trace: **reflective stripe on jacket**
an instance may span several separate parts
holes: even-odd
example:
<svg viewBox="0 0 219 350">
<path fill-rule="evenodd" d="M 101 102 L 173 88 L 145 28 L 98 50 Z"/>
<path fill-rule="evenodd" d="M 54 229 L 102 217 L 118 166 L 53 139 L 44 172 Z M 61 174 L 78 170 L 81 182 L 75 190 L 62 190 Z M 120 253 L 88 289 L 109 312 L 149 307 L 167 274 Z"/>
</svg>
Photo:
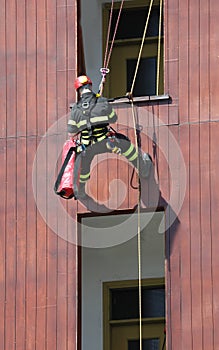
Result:
<svg viewBox="0 0 219 350">
<path fill-rule="evenodd" d="M 82 97 L 79 102 L 74 105 L 71 110 L 71 116 L 68 122 L 68 132 L 75 134 L 81 131 L 86 129 L 91 130 L 92 127 L 97 126 L 106 126 L 111 123 L 115 123 L 117 119 L 117 116 L 114 110 L 106 98 L 102 97 L 97 98 L 93 92 L 89 92 L 82 95 Z"/>
<path fill-rule="evenodd" d="M 89 129 L 82 130 L 81 135 L 81 142 L 85 145 L 87 146 L 88 145 L 92 142 L 97 142 L 101 141 L 106 138 L 109 131 L 107 126 L 98 126 L 96 127 L 92 127 L 92 130 L 87 130 Z"/>
</svg>

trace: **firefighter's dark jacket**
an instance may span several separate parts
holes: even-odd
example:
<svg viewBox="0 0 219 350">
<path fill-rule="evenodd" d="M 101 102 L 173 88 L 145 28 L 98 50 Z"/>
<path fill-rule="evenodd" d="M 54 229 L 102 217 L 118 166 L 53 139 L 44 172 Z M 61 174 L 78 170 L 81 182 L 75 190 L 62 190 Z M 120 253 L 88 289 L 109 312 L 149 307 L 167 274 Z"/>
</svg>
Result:
<svg viewBox="0 0 219 350">
<path fill-rule="evenodd" d="M 98 97 L 92 92 L 88 92 L 83 94 L 79 102 L 73 105 L 71 111 L 71 116 L 68 122 L 68 132 L 74 134 L 86 129 L 92 129 L 98 126 L 106 126 L 112 123 L 115 123 L 117 119 L 117 116 L 114 110 L 108 101 L 106 97 Z"/>
</svg>

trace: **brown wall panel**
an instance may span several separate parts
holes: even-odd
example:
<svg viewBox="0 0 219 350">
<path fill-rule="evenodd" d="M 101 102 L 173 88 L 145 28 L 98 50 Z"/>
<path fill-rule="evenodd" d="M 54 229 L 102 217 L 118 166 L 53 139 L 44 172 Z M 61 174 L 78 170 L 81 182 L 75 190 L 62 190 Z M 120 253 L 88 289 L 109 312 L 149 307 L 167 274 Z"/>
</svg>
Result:
<svg viewBox="0 0 219 350">
<path fill-rule="evenodd" d="M 213 1 L 210 6 L 210 2 L 199 1 L 195 2 L 179 1 L 179 33 L 179 90 L 180 112 L 180 121 L 185 122 L 189 119 L 190 122 L 201 120 L 209 120 L 209 116 L 212 120 L 218 120 L 218 109 L 217 102 L 215 102 L 218 91 L 218 81 L 216 65 L 217 60 L 216 49 L 218 47 L 217 28 L 218 24 L 217 17 L 218 5 Z M 170 31 L 169 45 L 172 45 L 172 34 Z M 209 114 L 209 107 L 211 111 L 211 117 Z"/>
<path fill-rule="evenodd" d="M 47 300 L 47 260 L 48 262 L 47 253 L 47 228 L 43 219 L 39 212 L 37 210 L 36 219 L 37 238 L 36 255 L 36 282 L 37 286 L 36 307 L 36 348 L 37 350 L 45 347 L 46 337 L 46 321 L 48 305 Z M 44 187 L 43 181 L 46 187 L 47 178 L 43 176 L 40 170 L 41 164 L 37 168 L 37 195 Z M 47 159 L 46 154 L 44 162 L 46 163 Z"/>
<path fill-rule="evenodd" d="M 6 216 L 2 214 L 6 212 L 6 184 L 7 180 L 6 163 L 7 158 L 6 157 L 6 139 L 0 139 L 0 161 L 2 166 L 0 168 L 0 177 L 3 185 L 2 188 L 0 207 L 1 216 L 0 225 L 1 238 L 0 241 L 0 262 L 1 260 L 0 269 L 0 310 L 1 314 L 0 325 L 0 347 L 4 350 L 5 338 L 4 330 L 5 318 L 5 310 L 6 302 L 5 304 L 6 299 L 5 290 L 6 268 Z"/>
<path fill-rule="evenodd" d="M 202 285 L 201 278 L 202 274 L 201 267 L 201 235 L 200 208 L 201 204 L 200 191 L 200 125 L 190 125 L 190 138 L 191 142 L 190 153 L 190 168 L 189 175 L 190 197 L 190 224 L 191 246 L 191 278 L 192 312 L 192 341 L 198 349 L 203 347 L 202 339 Z"/>
<path fill-rule="evenodd" d="M 202 124 L 186 125 L 180 126 L 180 143 L 187 169 L 188 178 L 187 189 L 183 204 L 179 217 L 180 224 L 176 235 L 170 243 L 171 250 L 170 261 L 170 271 L 166 274 L 171 287 L 170 312 L 171 328 L 169 331 L 169 343 L 174 348 L 183 347 L 193 349 L 197 348 L 204 349 L 207 347 L 216 348 L 218 341 L 217 337 L 212 330 L 214 326 L 216 315 L 213 308 L 217 303 L 217 293 L 218 287 L 217 283 L 218 279 L 217 273 L 218 261 L 216 255 L 217 237 L 216 239 L 217 225 L 216 215 L 218 203 L 218 197 L 216 193 L 211 190 L 215 187 L 216 175 L 216 151 L 213 151 L 218 130 L 216 123 L 210 126 L 207 124 Z M 215 305 L 213 297 L 215 295 Z M 211 241 L 215 239 L 214 243 Z"/>
<path fill-rule="evenodd" d="M 189 14 L 188 25 L 189 30 L 188 35 L 188 41 L 189 39 L 188 46 L 189 53 L 188 62 L 188 69 L 189 79 L 188 92 L 189 114 L 189 121 L 191 122 L 199 120 L 199 116 L 200 94 L 199 96 L 200 88 L 200 84 L 199 80 L 200 74 L 200 57 L 199 53 L 200 43 L 200 21 L 198 7 L 199 9 L 199 0 L 189 1 L 188 16 Z"/>
<path fill-rule="evenodd" d="M 47 105 L 47 101 L 49 92 L 47 85 L 47 75 L 48 77 L 47 64 L 48 60 L 47 59 L 48 52 L 47 51 L 47 15 L 46 0 L 40 0 L 36 2 L 36 44 L 37 60 L 36 83 L 36 102 L 37 116 L 36 114 L 37 122 L 37 134 L 42 136 L 46 132 L 47 124 L 47 112 L 48 114 Z M 32 102 L 34 103 L 34 99 Z"/>
<path fill-rule="evenodd" d="M 57 289 L 58 291 L 58 272 L 59 250 L 58 224 L 60 220 L 59 219 L 58 211 L 56 207 L 54 208 L 50 193 L 52 189 L 50 182 L 51 173 L 50 169 L 53 169 L 54 166 L 53 161 L 58 158 L 58 151 L 60 151 L 58 141 L 56 145 L 57 136 L 49 134 L 51 135 L 47 138 L 46 146 L 47 160 L 47 167 L 48 171 L 47 176 L 47 185 L 45 189 L 45 195 L 47 199 L 47 218 L 48 222 L 55 222 L 54 229 L 55 227 L 54 233 L 47 225 L 47 239 L 46 243 L 47 249 L 47 286 L 46 295 L 47 299 L 46 326 L 46 345 L 48 349 L 57 349 L 57 327 L 59 320 L 57 320 L 58 300 Z M 50 91 L 52 95 L 54 88 L 52 86 Z M 49 336 L 53 333 L 53 337 Z"/>
<path fill-rule="evenodd" d="M 47 347 L 48 349 L 52 348 L 56 349 L 57 343 L 57 335 L 56 337 L 57 329 L 57 292 L 56 294 L 57 286 L 57 236 L 51 231 L 49 231 L 47 238 L 48 259 L 47 268 L 47 301 L 48 305 L 47 312 L 47 320 L 46 329 Z M 53 337 L 49 336 L 53 333 Z"/>
<path fill-rule="evenodd" d="M 210 206 L 211 210 L 211 228 L 212 248 L 211 252 L 212 256 L 212 285 L 213 307 L 213 328 L 214 346 L 215 348 L 219 347 L 219 335 L 217 329 L 217 325 L 219 321 L 219 316 L 217 311 L 219 303 L 219 261 L 218 250 L 217 248 L 219 244 L 218 234 L 219 226 L 218 214 L 219 206 L 219 198 L 217 189 L 218 183 L 218 170 L 219 172 L 218 152 L 217 148 L 218 142 L 218 137 L 219 127 L 218 123 L 212 123 L 210 126 L 210 166 L 209 168 L 211 176 L 210 183 L 211 202 Z"/>
<path fill-rule="evenodd" d="M 47 4 L 46 16 L 47 16 L 47 47 L 47 89 L 49 93 L 47 93 L 47 128 L 49 128 L 53 123 L 57 121 L 58 117 L 57 110 L 57 74 L 56 76 L 57 58 L 56 45 L 57 35 L 56 18 L 57 14 L 56 1 L 54 0 L 50 0 Z"/>
<path fill-rule="evenodd" d="M 61 117 L 65 115 L 68 110 L 68 105 L 69 101 L 67 101 L 68 92 L 67 89 L 67 77 L 68 79 L 67 71 L 68 69 L 66 57 L 68 48 L 67 47 L 68 41 L 67 43 L 68 37 L 65 28 L 63 25 L 63 18 L 66 18 L 67 14 L 67 8 L 64 1 L 58 1 L 57 6 L 57 63 L 57 100 L 58 116 Z"/>
<path fill-rule="evenodd" d="M 6 70 L 5 72 L 7 84 L 6 85 L 6 94 L 7 121 L 6 128 L 8 137 L 15 136 L 17 128 L 16 129 L 17 123 L 16 116 L 16 104 L 17 100 L 16 95 L 17 80 L 16 71 L 16 3 L 12 1 L 6 3 L 6 15 L 5 19 L 6 29 Z"/>
<path fill-rule="evenodd" d="M 189 82 L 189 53 L 188 49 L 189 35 L 188 25 L 189 17 L 189 0 L 179 1 L 179 34 L 180 32 L 179 39 L 179 96 L 179 111 L 180 123 L 187 122 L 189 117 L 189 94 L 188 90 Z M 169 40 L 171 43 L 171 34 Z"/>
<path fill-rule="evenodd" d="M 215 0 L 210 0 L 209 3 L 210 12 L 209 27 L 210 25 L 209 32 L 209 52 L 210 60 L 209 64 L 210 70 L 210 86 L 211 108 L 211 113 L 210 120 L 219 120 L 219 109 L 218 94 L 219 90 L 218 67 L 218 52 L 219 40 L 218 36 L 219 24 L 218 18 L 219 14 L 218 2 Z"/>
<path fill-rule="evenodd" d="M 27 137 L 27 147 L 28 151 L 26 156 L 27 160 L 27 169 L 26 171 L 27 175 L 26 179 L 27 187 L 27 198 L 26 221 L 26 286 L 26 318 L 25 322 L 26 326 L 26 345 L 27 349 L 35 348 L 36 338 L 36 324 L 37 302 L 37 210 L 33 194 L 32 187 L 32 166 L 36 150 L 37 142 L 36 137 Z"/>
<path fill-rule="evenodd" d="M 168 119 L 163 119 L 163 113 L 161 113 L 160 117 L 162 121 L 169 125 L 178 123 L 178 89 L 179 63 L 178 65 L 179 57 L 179 44 L 178 46 L 179 38 L 179 30 L 178 26 L 179 16 L 179 11 L 178 9 L 179 3 L 173 0 L 169 0 L 166 4 L 165 11 L 165 33 L 171 33 L 171 36 L 165 35 L 164 42 L 165 40 L 165 91 L 163 91 L 171 96 L 171 103 L 168 109 Z"/>
<path fill-rule="evenodd" d="M 60 349 L 64 347 L 75 348 L 76 334 L 77 261 L 76 246 L 58 237 L 59 219 L 50 201 L 50 191 L 43 191 L 54 182 L 54 173 L 50 173 L 54 166 L 49 159 L 54 158 L 54 151 L 58 155 L 60 151 L 59 145 L 53 141 L 51 133 L 43 138 L 48 128 L 62 116 L 69 112 L 69 104 L 75 97 L 68 90 L 76 74 L 76 30 L 77 26 L 76 15 L 77 6 L 75 1 L 43 1 L 19 1 L 1 2 L 1 53 L 0 57 L 1 69 L 1 128 L 0 141 L 2 166 L 0 171 L 3 184 L 1 207 L 1 228 L 2 232 L 0 249 L 1 261 L 0 278 L 1 284 L 0 301 L 2 316 L 0 326 L 0 348 L 5 349 Z M 46 152 L 36 159 L 36 185 L 34 198 L 32 178 L 33 164 L 38 146 L 46 139 Z M 54 233 L 47 225 L 47 219 L 51 220 L 52 215 L 57 222 L 57 229 Z M 38 210 L 41 203 L 46 203 L 44 218 Z M 54 127 L 53 133 L 64 131 Z M 69 224 L 66 222 L 66 232 Z"/>
<path fill-rule="evenodd" d="M 68 256 L 67 251 L 67 246 L 68 246 L 67 242 L 63 240 L 58 240 L 58 248 L 59 254 L 58 256 L 57 275 L 57 321 L 58 319 L 57 326 L 57 348 L 66 347 L 67 339 L 67 280 L 68 282 L 67 275 L 67 260 Z"/>
<path fill-rule="evenodd" d="M 69 100 L 71 102 L 76 100 L 77 96 L 75 91 L 73 87 L 73 83 L 77 74 L 78 60 L 79 60 L 78 56 L 79 54 L 78 50 L 79 41 L 80 39 L 75 36 L 74 45 L 73 44 L 72 34 L 67 36 L 67 49 L 68 59 L 67 82 L 67 90 L 66 94 L 67 98 L 67 104 L 69 104 Z M 66 17 L 67 24 L 69 33 L 76 33 L 77 29 L 80 24 L 78 18 L 77 19 L 78 13 L 78 8 L 80 5 L 78 2 L 74 1 L 67 1 L 68 3 Z"/>
<path fill-rule="evenodd" d="M 8 139 L 6 146 L 6 153 L 7 161 L 6 165 L 7 181 L 5 185 L 6 187 L 6 211 L 7 215 L 5 216 L 6 224 L 6 236 L 5 247 L 6 251 L 5 270 L 5 322 L 4 326 L 5 338 L 5 348 L 13 348 L 16 341 L 16 292 L 17 270 L 17 229 L 16 225 L 17 221 L 17 210 L 16 206 L 17 192 L 16 185 L 17 187 L 16 160 L 16 151 L 17 145 L 15 139 Z"/>
<path fill-rule="evenodd" d="M 203 321 L 202 320 L 203 328 L 203 349 L 208 347 L 213 349 L 214 345 L 213 344 L 213 307 L 212 290 L 213 286 L 212 273 L 212 241 L 211 218 L 211 192 L 210 188 L 211 184 L 210 164 L 211 160 L 210 149 L 210 124 L 200 124 L 200 191 L 200 213 L 201 225 L 200 229 L 201 239 L 201 269 L 202 273 L 201 277 L 202 285 L 202 299 Z"/>
<path fill-rule="evenodd" d="M 78 278 L 79 278 L 77 274 L 78 270 L 77 262 L 78 256 L 78 247 L 72 244 L 68 244 L 68 248 L 67 269 L 67 318 L 66 323 L 67 331 L 66 329 L 67 335 L 67 348 L 72 349 L 76 348 L 76 337 L 79 343 L 78 334 L 75 334 L 77 328 L 78 318 L 78 310 L 77 310 L 79 302 L 78 289 Z"/>
<path fill-rule="evenodd" d="M 26 306 L 25 302 L 26 298 L 26 253 L 27 249 L 26 242 L 26 217 L 27 201 L 26 203 L 27 195 L 27 185 L 26 181 L 27 175 L 27 170 L 26 157 L 27 151 L 26 142 L 26 138 L 21 137 L 17 139 L 17 158 L 16 167 L 17 165 L 16 177 L 17 181 L 16 188 L 17 203 L 16 208 L 16 252 L 16 327 L 16 343 L 18 348 L 25 348 L 25 343 L 26 333 L 25 324 Z"/>
<path fill-rule="evenodd" d="M 26 117 L 27 119 L 26 110 L 26 99 L 24 99 L 24 95 L 25 97 L 27 92 L 26 89 L 26 29 L 25 6 L 25 0 L 22 0 L 16 8 L 16 19 L 19 24 L 16 28 L 17 33 L 16 46 L 17 54 L 16 52 L 17 57 L 16 62 L 17 69 L 16 70 L 17 77 L 16 90 L 16 104 L 14 107 L 17 113 L 17 136 L 22 136 L 26 135 Z"/>
<path fill-rule="evenodd" d="M 36 28 L 37 18 L 37 14 L 36 2 L 32 1 L 26 1 L 25 7 L 26 19 L 26 76 L 27 92 L 26 96 L 27 130 L 27 135 L 29 136 L 37 134 L 37 72 L 38 68 L 37 59 L 37 33 Z M 40 117 L 43 118 L 43 116 Z"/>
<path fill-rule="evenodd" d="M 189 125 L 180 126 L 180 147 L 182 151 L 187 170 L 187 183 L 185 196 L 179 217 L 179 229 L 173 243 L 170 244 L 175 246 L 175 239 L 179 238 L 179 246 L 174 248 L 176 256 L 180 260 L 176 266 L 177 270 L 175 273 L 174 261 L 171 261 L 171 285 L 174 289 L 171 294 L 171 298 L 172 302 L 175 306 L 175 310 L 171 310 L 171 332 L 175 342 L 172 342 L 172 346 L 173 350 L 176 346 L 179 348 L 192 349 L 192 336 L 191 321 L 192 317 L 191 306 L 191 267 L 190 263 L 191 259 L 191 240 L 190 233 L 189 210 L 190 197 L 189 190 L 189 173 L 188 173 L 190 158 L 190 134 Z M 176 322 L 174 322 L 173 317 L 177 317 Z M 175 327 L 178 331 L 175 336 Z M 175 292 L 177 296 L 177 300 L 175 297 Z M 175 281 L 174 275 L 176 275 L 176 279 Z M 178 299 L 180 295 L 180 299 Z"/>
<path fill-rule="evenodd" d="M 7 127 L 6 112 L 7 107 L 6 100 L 6 96 L 7 92 L 6 88 L 7 84 L 7 78 L 5 73 L 6 71 L 6 40 L 7 42 L 6 35 L 6 27 L 5 23 L 6 19 L 6 14 L 5 1 L 2 2 L 2 7 L 0 13 L 0 45 L 1 49 L 0 54 L 0 58 L 1 62 L 0 67 L 0 98 L 1 102 L 0 107 L 0 116 L 1 114 L 0 123 L 1 121 L 0 130 L 0 137 L 6 137 L 6 125 Z"/>
<path fill-rule="evenodd" d="M 209 6 L 209 2 L 207 1 L 200 0 L 199 14 L 200 16 L 200 74 L 200 120 L 210 120 L 210 92 L 209 88 L 210 76 L 210 67 L 209 63 L 210 55 L 209 56 L 210 44 L 210 25 Z"/>
</svg>

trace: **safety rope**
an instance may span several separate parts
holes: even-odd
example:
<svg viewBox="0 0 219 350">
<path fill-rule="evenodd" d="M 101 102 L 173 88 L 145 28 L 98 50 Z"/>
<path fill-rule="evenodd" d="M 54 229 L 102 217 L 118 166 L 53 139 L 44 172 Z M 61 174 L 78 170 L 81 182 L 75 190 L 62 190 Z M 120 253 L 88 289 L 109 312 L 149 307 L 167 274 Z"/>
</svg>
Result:
<svg viewBox="0 0 219 350">
<path fill-rule="evenodd" d="M 102 77 L 99 87 L 98 95 L 101 96 L 103 91 L 104 84 L 106 79 L 106 74 L 109 73 L 109 67 L 108 69 L 109 64 L 116 35 L 120 18 L 122 9 L 123 8 L 124 0 L 121 1 L 116 23 L 114 31 L 113 36 L 111 43 L 110 48 L 108 47 L 109 45 L 109 39 L 112 21 L 112 17 L 114 4 L 114 0 L 112 0 L 110 14 L 109 22 L 108 26 L 107 37 L 105 53 L 104 58 L 104 62 L 103 66 L 100 70 Z"/>
<path fill-rule="evenodd" d="M 150 15 L 153 3 L 153 0 L 151 0 L 146 21 L 144 31 L 140 48 L 137 61 L 136 67 L 132 84 L 130 92 L 131 96 L 133 93 L 134 87 L 136 79 L 139 66 L 142 53 L 143 48 L 146 35 L 147 30 L 150 17 Z"/>
<path fill-rule="evenodd" d="M 106 67 L 107 57 L 109 42 L 110 33 L 112 20 L 113 8 L 114 0 L 112 0 L 111 5 L 110 14 L 108 26 L 107 36 L 106 43 L 106 47 L 105 51 L 104 60 L 103 67 Z"/>
<path fill-rule="evenodd" d="M 159 93 L 159 88 L 160 72 L 160 63 L 161 47 L 161 37 L 162 21 L 162 0 L 160 0 L 160 9 L 159 20 L 159 24 L 158 41 L 158 46 L 157 63 L 157 69 L 156 86 L 156 94 L 158 97 Z"/>
<path fill-rule="evenodd" d="M 141 187 L 139 175 L 139 157 L 137 158 L 138 180 L 138 197 L 137 214 L 138 218 L 137 229 L 138 263 L 138 279 L 139 301 L 139 350 L 142 350 L 142 285 L 141 280 L 142 282 L 141 261 L 141 223 L 140 219 L 141 197 Z M 139 66 L 144 43 L 149 21 L 151 11 L 153 3 L 153 0 L 151 0 L 146 21 L 144 31 L 140 48 L 138 57 L 135 71 L 130 92 L 126 93 L 129 98 L 131 103 L 133 122 L 134 127 L 135 131 L 135 143 L 137 154 L 139 154 L 139 149 L 137 140 L 136 125 L 137 125 L 135 109 L 134 110 L 133 92 Z"/>
<path fill-rule="evenodd" d="M 138 262 L 138 280 L 139 302 L 139 350 L 142 350 L 142 294 L 141 296 L 142 289 L 141 280 L 142 282 L 141 263 L 141 224 L 140 219 L 141 197 L 141 186 L 139 172 L 140 170 L 139 153 L 138 136 L 136 131 L 137 123 L 136 111 L 134 105 L 133 96 L 129 94 L 129 97 L 131 104 L 133 123 L 135 131 L 135 142 L 136 152 L 138 155 L 137 159 L 138 181 L 138 188 L 137 186 L 138 191 L 137 212 L 137 240 Z"/>
<path fill-rule="evenodd" d="M 140 217 L 141 211 L 140 213 L 141 197 L 141 191 L 139 175 L 139 156 L 137 161 L 138 177 L 138 226 L 137 230 L 138 244 L 138 277 L 139 299 L 139 338 L 140 342 L 139 349 L 142 350 L 142 287 L 141 280 L 142 282 L 141 261 L 141 226 Z M 131 102 L 133 121 L 134 126 L 135 130 L 135 142 L 137 154 L 139 154 L 139 149 L 137 139 L 136 125 L 137 125 L 136 119 L 136 115 L 134 107 L 133 92 L 138 71 L 146 34 L 150 17 L 151 11 L 153 4 L 153 0 L 151 0 L 145 25 L 144 31 L 140 48 L 139 52 L 136 66 L 134 76 L 132 83 L 130 92 L 126 93 Z M 162 18 L 162 0 L 160 0 L 160 12 L 159 23 L 158 46 L 157 70 L 156 89 L 156 93 L 158 96 L 159 90 L 160 65 L 161 38 Z"/>
</svg>

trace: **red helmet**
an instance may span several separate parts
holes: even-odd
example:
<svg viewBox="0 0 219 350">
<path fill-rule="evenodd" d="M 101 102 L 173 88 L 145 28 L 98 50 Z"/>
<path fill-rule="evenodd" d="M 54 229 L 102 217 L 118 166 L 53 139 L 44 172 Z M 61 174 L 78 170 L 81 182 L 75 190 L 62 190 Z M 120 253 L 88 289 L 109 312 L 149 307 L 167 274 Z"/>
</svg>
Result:
<svg viewBox="0 0 219 350">
<path fill-rule="evenodd" d="M 88 84 L 92 85 L 92 83 L 91 79 L 87 76 L 86 75 L 82 75 L 78 77 L 77 77 L 74 83 L 74 86 L 77 91 L 80 87 L 81 87 Z"/>
</svg>

